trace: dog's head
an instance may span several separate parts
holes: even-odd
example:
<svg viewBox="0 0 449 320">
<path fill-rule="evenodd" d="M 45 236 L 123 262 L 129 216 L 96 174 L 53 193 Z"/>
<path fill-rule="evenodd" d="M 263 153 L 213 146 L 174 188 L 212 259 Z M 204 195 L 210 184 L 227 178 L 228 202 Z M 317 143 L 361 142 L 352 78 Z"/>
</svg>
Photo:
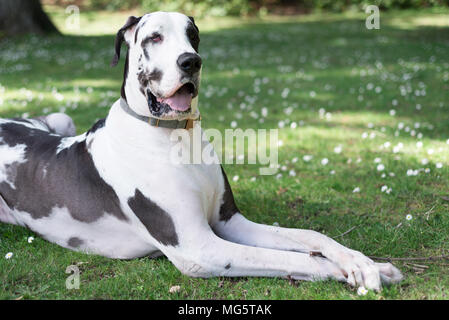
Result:
<svg viewBox="0 0 449 320">
<path fill-rule="evenodd" d="M 118 31 L 115 42 L 115 55 L 111 65 L 116 65 L 119 61 L 121 44 L 125 41 L 128 47 L 125 65 L 124 78 L 121 95 L 136 112 L 142 115 L 148 115 L 162 119 L 174 119 L 187 118 L 192 112 L 192 101 L 198 94 L 202 61 L 198 53 L 199 39 L 199 31 L 192 17 L 188 17 L 180 13 L 168 12 L 155 12 L 139 17 L 129 17 L 125 25 Z"/>
</svg>

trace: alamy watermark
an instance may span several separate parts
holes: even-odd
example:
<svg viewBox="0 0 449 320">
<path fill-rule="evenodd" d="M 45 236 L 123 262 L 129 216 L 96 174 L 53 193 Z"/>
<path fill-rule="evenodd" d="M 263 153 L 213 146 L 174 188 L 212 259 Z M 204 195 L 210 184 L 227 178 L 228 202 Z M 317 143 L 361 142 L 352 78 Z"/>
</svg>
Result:
<svg viewBox="0 0 449 320">
<path fill-rule="evenodd" d="M 66 7 L 65 11 L 66 15 L 68 15 L 65 20 L 65 27 L 69 30 L 79 30 L 80 28 L 80 10 L 78 6 L 74 5 L 70 5 Z"/>
<path fill-rule="evenodd" d="M 80 271 L 77 265 L 69 265 L 66 269 L 65 274 L 71 274 L 67 277 L 66 282 L 66 287 L 68 290 L 79 289 L 80 287 Z"/>
<path fill-rule="evenodd" d="M 368 5 L 365 9 L 365 13 L 370 14 L 367 18 L 366 17 L 365 24 L 366 28 L 370 30 L 375 29 L 380 29 L 380 14 L 379 7 L 375 5 Z"/>
<path fill-rule="evenodd" d="M 176 164 L 253 164 L 263 165 L 259 169 L 259 175 L 272 175 L 276 173 L 278 169 L 278 129 L 248 129 L 244 130 L 240 129 L 226 129 L 223 136 L 222 132 L 216 129 L 208 129 L 202 130 L 200 125 L 196 124 L 191 132 L 181 129 L 173 130 L 171 134 L 170 139 L 173 143 L 171 150 L 170 157 L 171 163 Z"/>
</svg>

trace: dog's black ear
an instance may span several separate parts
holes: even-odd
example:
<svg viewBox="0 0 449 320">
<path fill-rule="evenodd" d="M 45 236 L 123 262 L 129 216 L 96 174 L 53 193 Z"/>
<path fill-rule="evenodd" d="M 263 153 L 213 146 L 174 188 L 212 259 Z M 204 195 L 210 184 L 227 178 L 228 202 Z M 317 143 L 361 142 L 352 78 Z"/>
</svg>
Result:
<svg viewBox="0 0 449 320">
<path fill-rule="evenodd" d="M 198 33 L 199 31 L 199 29 L 195 23 L 194 17 L 190 16 L 188 16 L 188 17 L 193 24 L 193 25 L 197 31 Z"/>
<path fill-rule="evenodd" d="M 112 60 L 111 65 L 112 66 L 116 66 L 118 63 L 120 56 L 120 52 L 121 46 L 123 42 L 125 39 L 125 33 L 128 29 L 132 27 L 138 23 L 142 17 L 140 17 L 130 16 L 127 20 L 125 24 L 117 33 L 115 40 L 115 54 Z"/>
</svg>

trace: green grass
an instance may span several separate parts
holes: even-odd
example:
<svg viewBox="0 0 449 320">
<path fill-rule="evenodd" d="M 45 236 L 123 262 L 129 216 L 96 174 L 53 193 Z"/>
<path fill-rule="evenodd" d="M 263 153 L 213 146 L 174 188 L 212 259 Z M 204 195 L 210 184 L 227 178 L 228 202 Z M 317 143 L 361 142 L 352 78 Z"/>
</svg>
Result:
<svg viewBox="0 0 449 320">
<path fill-rule="evenodd" d="M 279 153 L 282 176 L 258 176 L 258 165 L 225 165 L 237 202 L 247 217 L 263 223 L 316 230 L 335 237 L 355 226 L 354 230 L 336 240 L 367 255 L 401 257 L 448 254 L 449 238 L 449 185 L 449 10 L 436 10 L 395 12 L 381 14 L 381 30 L 366 30 L 362 14 L 336 14 L 295 17 L 268 17 L 264 19 L 240 19 L 228 18 L 199 21 L 204 69 L 199 102 L 204 120 L 203 127 L 224 130 L 235 120 L 240 128 L 277 128 L 282 120 L 285 125 L 278 133 L 283 143 Z M 429 266 L 421 272 L 402 262 L 395 263 L 407 276 L 402 283 L 363 297 L 357 296 L 356 290 L 338 282 L 298 282 L 295 286 L 282 279 L 245 278 L 241 279 L 195 279 L 184 276 L 165 258 L 121 261 L 73 252 L 49 243 L 23 228 L 2 224 L 0 228 L 0 299 L 179 299 L 449 299 L 449 261 L 417 262 Z M 63 12 L 50 8 L 57 23 L 69 35 L 46 38 L 31 36 L 0 41 L 0 117 L 33 116 L 61 110 L 72 116 L 81 132 L 89 128 L 97 118 L 104 117 L 120 92 L 123 62 L 115 69 L 108 66 L 113 54 L 113 35 L 130 13 L 86 13 L 81 16 L 81 30 L 65 30 Z M 80 290 L 65 289 L 66 266 L 79 263 L 81 272 Z M 420 171 L 417 176 L 407 176 L 407 170 L 429 168 L 430 172 Z M 377 172 L 375 158 L 380 158 L 386 170 Z M 181 291 L 170 295 L 169 287 L 180 284 Z M 260 123 L 262 108 L 268 108 L 268 116 Z M 383 185 L 393 188 L 390 195 L 380 191 Z M 404 146 L 396 154 L 392 149 L 400 143 Z M 25 240 L 32 235 L 37 239 L 31 245 Z M 303 155 L 313 155 L 311 162 L 303 161 Z M 15 253 L 12 259 L 3 259 L 7 252 Z M 320 162 L 324 157 L 330 160 L 324 167 Z M 335 153 L 334 148 L 340 145 L 343 152 Z M 289 176 L 289 170 L 294 170 L 297 176 Z M 291 121 L 298 124 L 296 128 L 290 128 Z M 414 218 L 409 221 L 405 218 L 409 213 Z M 256 175 L 256 183 L 249 180 Z M 360 193 L 352 193 L 357 186 Z"/>
</svg>

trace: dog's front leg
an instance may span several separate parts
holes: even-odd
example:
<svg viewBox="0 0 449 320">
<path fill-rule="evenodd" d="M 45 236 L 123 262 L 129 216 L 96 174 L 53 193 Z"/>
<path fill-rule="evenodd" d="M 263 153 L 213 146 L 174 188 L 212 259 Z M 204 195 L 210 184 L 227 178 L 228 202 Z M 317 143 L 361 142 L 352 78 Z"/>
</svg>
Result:
<svg viewBox="0 0 449 320">
<path fill-rule="evenodd" d="M 331 278 L 341 281 L 346 281 L 342 270 L 336 265 L 324 258 L 307 254 L 247 246 L 230 242 L 217 237 L 211 229 L 188 230 L 196 235 L 187 241 L 181 241 L 177 247 L 160 248 L 183 274 L 195 277 L 213 277 L 217 276 L 236 277 L 278 277 L 285 278 L 289 277 L 300 280 L 322 280 Z"/>
<path fill-rule="evenodd" d="M 401 272 L 389 263 L 375 263 L 360 252 L 344 247 L 332 239 L 320 233 L 310 230 L 284 228 L 259 224 L 250 221 L 243 217 L 240 213 L 236 213 L 227 221 L 220 220 L 213 223 L 213 228 L 217 235 L 227 240 L 245 245 L 289 251 L 296 251 L 312 254 L 321 254 L 328 259 L 340 267 L 345 273 L 348 283 L 354 286 L 364 286 L 371 289 L 380 290 L 381 279 L 383 283 L 392 283 L 400 281 L 402 278 Z"/>
</svg>

